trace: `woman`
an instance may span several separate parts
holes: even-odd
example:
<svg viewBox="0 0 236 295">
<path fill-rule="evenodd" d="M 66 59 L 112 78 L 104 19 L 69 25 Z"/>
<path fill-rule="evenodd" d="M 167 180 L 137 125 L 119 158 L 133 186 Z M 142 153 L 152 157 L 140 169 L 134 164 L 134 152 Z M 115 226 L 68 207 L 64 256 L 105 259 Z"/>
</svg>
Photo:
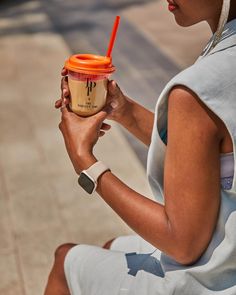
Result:
<svg viewBox="0 0 236 295">
<path fill-rule="evenodd" d="M 230 0 L 168 0 L 170 9 L 179 25 L 189 26 L 204 20 L 208 22 L 213 34 L 207 46 L 195 64 L 172 79 L 165 87 L 158 100 L 155 115 L 124 95 L 114 81 L 109 81 L 108 104 L 104 110 L 89 118 L 81 118 L 69 111 L 65 98 L 69 95 L 66 79 L 62 81 L 63 99 L 56 102 L 56 107 L 62 110 L 62 119 L 60 126 L 70 158 L 78 175 L 98 162 L 93 153 L 93 148 L 99 138 L 110 126 L 102 122 L 106 119 L 111 119 L 121 124 L 149 147 L 147 170 L 150 184 L 157 202 L 148 199 L 126 186 L 108 169 L 99 177 L 97 191 L 100 195 L 111 207 L 138 235 L 118 238 L 108 243 L 104 249 L 95 246 L 64 244 L 56 250 L 54 266 L 49 277 L 45 295 L 54 295 L 133 294 L 137 295 L 168 294 L 190 295 L 209 294 L 236 294 L 236 236 L 235 232 L 236 218 L 236 180 L 234 176 L 234 164 L 236 137 L 236 2 L 232 2 L 229 10 Z"/>
</svg>

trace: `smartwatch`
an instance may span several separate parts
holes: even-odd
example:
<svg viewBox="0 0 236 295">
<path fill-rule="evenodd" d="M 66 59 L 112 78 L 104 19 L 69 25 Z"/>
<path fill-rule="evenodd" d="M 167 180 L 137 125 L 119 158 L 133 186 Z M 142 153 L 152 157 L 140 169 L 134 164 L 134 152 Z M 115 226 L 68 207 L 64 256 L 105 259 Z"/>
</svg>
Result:
<svg viewBox="0 0 236 295">
<path fill-rule="evenodd" d="M 97 186 L 97 181 L 100 176 L 105 172 L 110 170 L 103 162 L 99 161 L 97 161 L 91 166 L 87 169 L 82 171 L 79 176 L 78 180 L 78 184 L 89 194 L 91 194 L 96 190 Z"/>
</svg>

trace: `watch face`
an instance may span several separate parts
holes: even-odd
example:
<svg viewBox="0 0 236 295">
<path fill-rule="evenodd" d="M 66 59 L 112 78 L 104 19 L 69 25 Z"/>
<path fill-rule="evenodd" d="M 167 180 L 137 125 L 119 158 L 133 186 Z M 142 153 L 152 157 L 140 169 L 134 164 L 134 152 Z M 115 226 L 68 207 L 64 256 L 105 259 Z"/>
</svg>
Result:
<svg viewBox="0 0 236 295">
<path fill-rule="evenodd" d="M 95 186 L 94 182 L 84 173 L 82 172 L 79 177 L 78 180 L 79 185 L 87 192 L 90 194 L 92 194 Z"/>
</svg>

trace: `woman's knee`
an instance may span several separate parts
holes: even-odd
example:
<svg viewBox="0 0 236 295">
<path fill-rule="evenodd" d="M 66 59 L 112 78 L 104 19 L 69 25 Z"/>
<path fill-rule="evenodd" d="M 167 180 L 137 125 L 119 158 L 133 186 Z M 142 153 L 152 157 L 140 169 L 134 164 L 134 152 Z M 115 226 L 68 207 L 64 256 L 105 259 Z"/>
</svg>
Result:
<svg viewBox="0 0 236 295">
<path fill-rule="evenodd" d="M 75 244 L 70 243 L 66 243 L 64 244 L 63 244 L 57 247 L 57 249 L 55 251 L 55 260 L 62 261 L 64 262 L 66 256 L 70 249 L 74 247 L 75 246 L 77 245 Z"/>
<path fill-rule="evenodd" d="M 68 244 L 63 244 L 58 247 L 55 251 L 55 258 L 53 266 L 48 278 L 48 281 L 44 295 L 45 294 L 69 294 L 69 291 L 65 275 L 64 268 L 64 264 L 65 258 L 70 249 L 77 245 L 76 244 L 66 243 Z"/>
<path fill-rule="evenodd" d="M 116 239 L 114 238 L 115 239 L 110 240 L 103 245 L 103 248 L 106 249 L 110 249 L 111 247 L 112 242 Z"/>
</svg>

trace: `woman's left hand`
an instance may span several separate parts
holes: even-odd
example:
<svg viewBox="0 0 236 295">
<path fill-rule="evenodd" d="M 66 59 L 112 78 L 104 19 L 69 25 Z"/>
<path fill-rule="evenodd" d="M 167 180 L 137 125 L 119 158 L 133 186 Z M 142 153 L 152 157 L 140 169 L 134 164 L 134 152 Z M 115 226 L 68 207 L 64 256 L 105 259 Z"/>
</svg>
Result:
<svg viewBox="0 0 236 295">
<path fill-rule="evenodd" d="M 80 173 L 82 170 L 86 169 L 96 161 L 96 159 L 93 154 L 93 148 L 97 141 L 99 137 L 103 136 L 107 130 L 111 129 L 111 126 L 103 122 L 109 114 L 110 110 L 109 108 L 105 108 L 98 113 L 90 117 L 81 117 L 72 112 L 69 108 L 68 102 L 64 102 L 61 108 L 61 114 L 62 112 L 61 121 L 59 127 L 63 135 L 67 151 L 70 158 L 75 169 L 76 173 Z"/>
</svg>

